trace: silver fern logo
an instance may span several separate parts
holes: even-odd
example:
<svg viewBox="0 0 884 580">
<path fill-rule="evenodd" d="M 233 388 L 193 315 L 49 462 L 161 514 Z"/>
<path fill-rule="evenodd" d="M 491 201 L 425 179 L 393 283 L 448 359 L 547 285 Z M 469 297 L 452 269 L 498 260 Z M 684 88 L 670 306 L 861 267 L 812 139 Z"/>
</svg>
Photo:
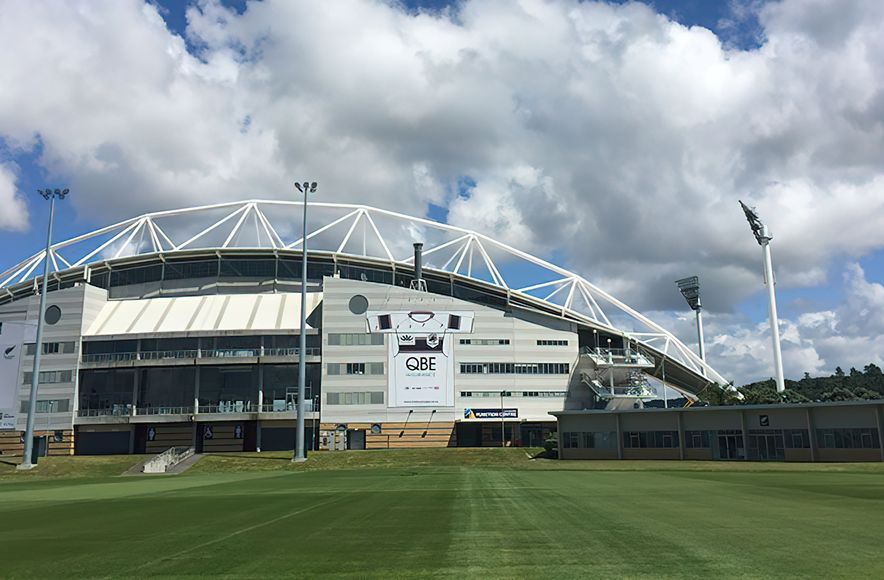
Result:
<svg viewBox="0 0 884 580">
<path fill-rule="evenodd" d="M 15 353 L 16 345 L 12 345 L 14 346 L 7 347 L 4 351 L 4 358 L 8 360 L 15 358 Z"/>
</svg>

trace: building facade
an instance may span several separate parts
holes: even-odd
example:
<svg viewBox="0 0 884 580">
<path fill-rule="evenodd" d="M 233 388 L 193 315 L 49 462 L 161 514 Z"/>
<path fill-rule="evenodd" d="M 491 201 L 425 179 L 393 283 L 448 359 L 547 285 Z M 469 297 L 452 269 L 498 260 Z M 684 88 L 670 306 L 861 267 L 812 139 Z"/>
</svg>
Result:
<svg viewBox="0 0 884 580">
<path fill-rule="evenodd" d="M 39 315 L 45 322 L 36 422 L 37 436 L 46 437 L 50 454 L 156 453 L 172 446 L 195 446 L 198 452 L 293 449 L 295 433 L 299 334 L 306 333 L 306 421 L 310 448 L 330 449 L 441 446 L 539 445 L 555 425 L 551 411 L 609 406 L 614 399 L 638 400 L 657 397 L 663 384 L 689 396 L 711 383 L 724 388 L 726 381 L 664 329 L 577 276 L 476 234 L 425 220 L 361 206 L 311 204 L 311 211 L 335 210 L 345 215 L 313 225 L 308 253 L 307 322 L 299 325 L 301 249 L 281 239 L 281 218 L 300 215 L 299 203 L 247 202 L 209 207 L 230 212 L 209 226 L 199 220 L 206 208 L 149 214 L 53 246 L 47 309 L 40 314 L 35 274 L 44 259 L 40 253 L 4 272 L 0 302 L 0 340 L 4 323 L 34 325 Z M 20 454 L 35 345 L 26 343 L 13 378 L 1 377 L 17 403 L 6 415 L 6 429 L 0 430 L 0 453 Z M 527 273 L 526 257 L 560 277 L 536 283 Z M 424 252 L 395 259 L 391 247 L 409 247 L 418 238 L 426 242 Z M 396 238 L 387 242 L 375 223 L 394 218 L 411 226 L 385 224 Z M 71 258 L 72 247 L 91 241 L 79 260 Z M 161 220 L 181 217 L 176 234 Z M 490 257 L 503 249 L 512 253 L 508 259 Z M 503 279 L 526 281 L 518 288 Z M 248 237 L 250 221 L 258 236 Z"/>
<path fill-rule="evenodd" d="M 884 461 L 884 401 L 848 401 L 844 402 L 709 407 L 693 407 L 672 409 L 576 410 L 556 411 L 559 433 L 559 456 L 564 459 L 638 459 L 791 461 L 801 462 Z"/>
</svg>

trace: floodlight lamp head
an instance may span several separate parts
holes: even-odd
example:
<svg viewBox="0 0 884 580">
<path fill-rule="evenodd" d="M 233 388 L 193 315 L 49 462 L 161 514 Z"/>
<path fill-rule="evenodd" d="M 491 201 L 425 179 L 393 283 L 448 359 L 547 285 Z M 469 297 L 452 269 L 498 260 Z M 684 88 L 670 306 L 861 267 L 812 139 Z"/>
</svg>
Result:
<svg viewBox="0 0 884 580">
<path fill-rule="evenodd" d="M 317 182 L 312 182 L 310 185 L 310 193 L 315 193 L 317 189 Z"/>
<path fill-rule="evenodd" d="M 771 238 L 764 223 L 761 220 L 757 212 L 757 208 L 748 206 L 739 199 L 739 202 L 749 223 L 753 233 L 759 245 L 764 245 L 764 243 L 769 242 Z"/>
<path fill-rule="evenodd" d="M 51 189 L 37 189 L 38 193 L 45 199 L 48 200 L 51 196 Z"/>
<path fill-rule="evenodd" d="M 699 276 L 693 276 L 675 281 L 680 291 L 692 310 L 699 310 L 701 307 L 700 295 Z"/>
<path fill-rule="evenodd" d="M 295 182 L 294 184 L 296 188 L 299 192 L 303 193 L 302 185 L 298 182 Z"/>
</svg>

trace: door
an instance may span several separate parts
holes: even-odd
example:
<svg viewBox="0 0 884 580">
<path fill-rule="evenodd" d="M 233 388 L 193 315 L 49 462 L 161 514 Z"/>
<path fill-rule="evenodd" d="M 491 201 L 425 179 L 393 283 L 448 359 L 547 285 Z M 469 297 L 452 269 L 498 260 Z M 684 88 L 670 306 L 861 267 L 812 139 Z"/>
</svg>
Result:
<svg viewBox="0 0 884 580">
<path fill-rule="evenodd" d="M 347 448 L 353 450 L 365 450 L 365 430 L 348 430 L 347 435 Z"/>
<path fill-rule="evenodd" d="M 717 459 L 730 460 L 742 459 L 744 455 L 742 435 L 726 434 L 720 434 L 718 437 L 718 454 Z"/>
</svg>

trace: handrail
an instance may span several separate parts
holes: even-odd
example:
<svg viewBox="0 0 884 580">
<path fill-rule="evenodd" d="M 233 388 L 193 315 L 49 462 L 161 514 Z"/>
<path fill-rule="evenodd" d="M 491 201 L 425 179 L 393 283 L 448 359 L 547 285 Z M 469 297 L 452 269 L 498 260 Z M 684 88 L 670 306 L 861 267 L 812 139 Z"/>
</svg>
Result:
<svg viewBox="0 0 884 580">
<path fill-rule="evenodd" d="M 87 363 L 122 362 L 145 360 L 190 359 L 225 358 L 250 358 L 262 356 L 293 357 L 299 355 L 299 347 L 286 347 L 284 348 L 248 348 L 192 349 L 111 353 L 95 353 L 82 355 L 82 362 Z M 308 356 L 319 356 L 322 350 L 318 347 L 307 347 L 304 353 Z"/>
</svg>

